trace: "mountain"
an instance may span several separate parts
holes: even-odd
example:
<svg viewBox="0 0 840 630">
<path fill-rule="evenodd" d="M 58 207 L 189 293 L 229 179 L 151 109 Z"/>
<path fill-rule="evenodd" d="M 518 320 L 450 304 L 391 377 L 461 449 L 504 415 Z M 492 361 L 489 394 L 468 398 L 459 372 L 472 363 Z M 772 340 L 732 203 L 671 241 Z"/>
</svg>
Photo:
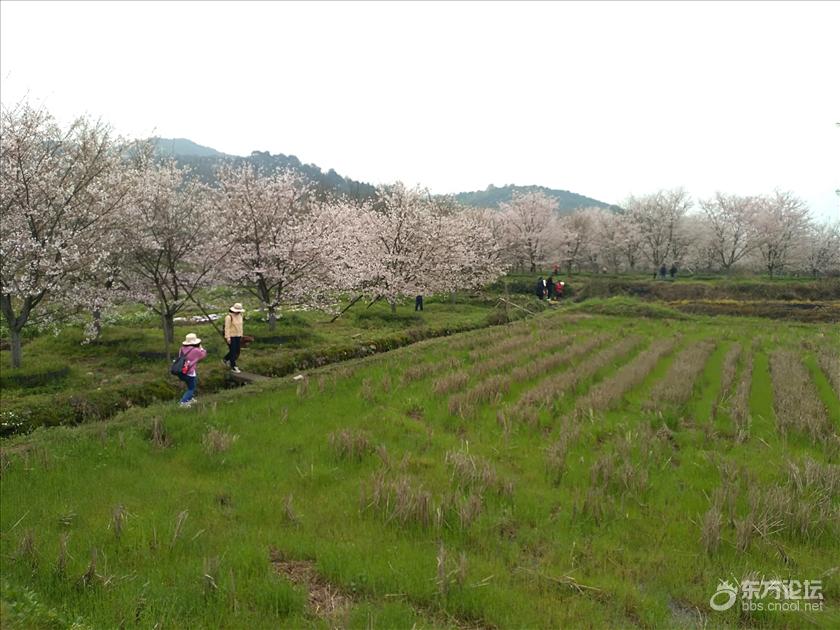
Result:
<svg viewBox="0 0 840 630">
<path fill-rule="evenodd" d="M 162 138 L 157 137 L 149 139 L 155 146 L 156 150 L 159 155 L 168 157 L 173 156 L 177 157 L 181 156 L 200 157 L 226 157 L 226 154 L 211 148 L 200 145 L 188 139 L 182 138 Z"/>
<path fill-rule="evenodd" d="M 216 169 L 221 162 L 237 164 L 249 162 L 260 170 L 268 172 L 281 168 L 292 169 L 302 174 L 314 183 L 318 191 L 323 194 L 336 193 L 359 199 L 373 199 L 376 194 L 375 186 L 341 176 L 332 169 L 324 172 L 316 164 L 304 164 L 294 155 L 277 154 L 273 155 L 266 151 L 254 151 L 247 157 L 226 154 L 184 138 L 156 138 L 151 139 L 159 156 L 173 158 L 181 165 L 190 167 L 196 176 L 209 183 L 214 182 Z M 541 192 L 558 200 L 558 214 L 568 214 L 579 208 L 594 207 L 616 210 L 621 208 L 581 195 L 563 190 L 557 190 L 535 185 L 529 186 L 508 185 L 501 187 L 490 185 L 486 190 L 454 194 L 456 201 L 470 206 L 496 208 L 502 203 L 510 200 L 514 193 Z"/>
<path fill-rule="evenodd" d="M 162 157 L 173 157 L 181 166 L 188 166 L 197 177 L 209 183 L 214 182 L 216 168 L 224 161 L 235 165 L 246 162 L 253 164 L 258 169 L 268 173 L 277 169 L 291 169 L 300 173 L 313 182 L 318 192 L 323 194 L 332 193 L 342 194 L 354 198 L 366 199 L 375 197 L 375 187 L 367 183 L 343 177 L 332 169 L 324 173 L 316 164 L 304 164 L 294 155 L 277 154 L 273 155 L 266 151 L 255 151 L 246 157 L 226 154 L 184 138 L 152 138 L 157 154 Z"/>
<path fill-rule="evenodd" d="M 482 191 L 464 192 L 454 195 L 455 199 L 462 204 L 479 207 L 498 208 L 501 203 L 510 201 L 514 193 L 525 193 L 540 192 L 555 199 L 558 203 L 558 214 L 568 214 L 579 208 L 595 207 L 617 211 L 620 207 L 613 205 L 569 191 L 552 189 L 546 187 L 534 185 L 525 186 L 509 185 L 498 187 L 491 184 L 487 189 Z"/>
</svg>

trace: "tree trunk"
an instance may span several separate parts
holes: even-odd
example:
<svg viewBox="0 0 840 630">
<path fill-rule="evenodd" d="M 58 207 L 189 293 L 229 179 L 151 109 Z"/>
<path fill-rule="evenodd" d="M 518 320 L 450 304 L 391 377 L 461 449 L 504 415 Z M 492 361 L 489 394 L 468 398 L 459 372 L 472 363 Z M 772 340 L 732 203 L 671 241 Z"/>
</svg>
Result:
<svg viewBox="0 0 840 630">
<path fill-rule="evenodd" d="M 11 367 L 16 369 L 21 367 L 22 359 L 22 331 L 29 317 L 33 305 L 33 301 L 31 297 L 25 298 L 19 315 L 15 315 L 10 294 L 2 294 L 0 297 L 0 310 L 10 330 L 11 358 Z"/>
<path fill-rule="evenodd" d="M 275 331 L 277 322 L 277 314 L 275 306 L 267 305 L 268 321 L 268 327 L 271 332 Z"/>
<path fill-rule="evenodd" d="M 15 369 L 20 368 L 22 363 L 22 330 L 11 328 L 10 333 L 11 363 L 11 367 Z"/>
<path fill-rule="evenodd" d="M 93 322 L 92 326 L 94 335 L 92 340 L 98 340 L 100 336 L 102 328 L 101 309 L 95 309 L 92 313 L 93 318 Z"/>
<path fill-rule="evenodd" d="M 171 346 L 174 340 L 174 325 L 173 316 L 168 313 L 162 313 L 162 321 L 166 351 L 167 359 L 171 359 Z"/>
</svg>

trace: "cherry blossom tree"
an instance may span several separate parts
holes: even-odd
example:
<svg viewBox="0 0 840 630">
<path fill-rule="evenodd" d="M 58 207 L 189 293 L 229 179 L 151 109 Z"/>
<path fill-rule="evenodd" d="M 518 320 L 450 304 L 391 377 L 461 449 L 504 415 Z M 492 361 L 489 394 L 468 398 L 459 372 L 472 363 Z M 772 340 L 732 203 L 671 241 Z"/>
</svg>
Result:
<svg viewBox="0 0 840 630">
<path fill-rule="evenodd" d="M 379 187 L 377 200 L 358 209 L 353 230 L 357 237 L 354 255 L 349 258 L 346 276 L 354 288 L 376 299 L 386 299 L 395 313 L 399 298 L 433 292 L 436 284 L 435 270 L 442 251 L 443 217 L 434 212 L 434 205 L 427 191 L 418 188 L 409 188 L 400 182 L 392 185 Z"/>
<path fill-rule="evenodd" d="M 135 167 L 137 184 L 124 228 L 124 242 L 132 244 L 126 255 L 124 274 L 120 277 L 134 299 L 151 308 L 161 319 L 167 356 L 174 340 L 174 317 L 187 306 L 193 293 L 199 288 L 209 284 L 227 252 L 221 230 L 230 228 L 219 214 L 213 211 L 212 193 L 205 185 L 190 177 L 187 169 L 178 167 L 174 161 L 154 162 L 140 157 Z"/>
<path fill-rule="evenodd" d="M 713 258 L 723 271 L 727 273 L 758 244 L 755 232 L 756 216 L 759 205 L 759 198 L 748 196 L 729 195 L 719 192 L 712 198 L 700 201 L 699 205 L 705 217 L 711 238 L 709 244 Z"/>
<path fill-rule="evenodd" d="M 22 103 L 10 109 L 4 108 L 0 112 L 0 282 L 0 307 L 10 331 L 12 367 L 20 367 L 22 359 L 22 331 L 50 299 L 59 300 L 73 294 L 83 272 L 101 267 L 108 256 L 107 239 L 102 236 L 115 228 L 120 209 L 127 201 L 131 187 L 121 158 L 122 142 L 114 139 L 105 125 L 82 117 L 63 130 L 47 111 Z"/>
<path fill-rule="evenodd" d="M 597 236 L 597 225 L 599 218 L 599 209 L 585 208 L 576 211 L 557 220 L 554 224 L 554 235 L 553 241 L 557 244 L 559 256 L 569 273 L 575 270 L 580 270 L 584 264 L 598 271 L 598 260 L 600 252 L 599 244 L 596 240 Z"/>
<path fill-rule="evenodd" d="M 507 219 L 511 235 L 511 239 L 518 256 L 526 261 L 531 272 L 535 272 L 538 265 L 544 263 L 546 246 L 550 242 L 552 233 L 556 226 L 557 219 L 556 214 L 557 202 L 543 193 L 536 192 L 515 194 L 511 201 L 500 205 L 500 209 Z"/>
<path fill-rule="evenodd" d="M 418 187 L 410 188 L 401 183 L 377 188 L 378 198 L 373 202 L 346 208 L 341 213 L 345 217 L 344 230 L 351 240 L 351 254 L 342 258 L 343 287 L 354 289 L 374 299 L 387 299 L 394 313 L 399 299 L 420 295 L 454 291 L 467 285 L 480 286 L 496 278 L 506 266 L 505 241 L 498 238 L 504 231 L 504 225 L 498 216 L 491 220 L 488 211 L 464 209 L 450 198 L 433 198 L 428 191 Z"/>
<path fill-rule="evenodd" d="M 755 218 L 755 223 L 757 234 L 757 248 L 764 267 L 771 277 L 785 269 L 792 261 L 792 256 L 801 244 L 811 225 L 810 212 L 803 202 L 790 192 L 776 191 L 773 195 L 760 198 Z"/>
<path fill-rule="evenodd" d="M 814 225 L 807 233 L 805 242 L 806 254 L 806 261 L 809 271 L 814 277 L 840 271 L 840 222 Z"/>
<path fill-rule="evenodd" d="M 469 286 L 479 288 L 497 279 L 508 267 L 506 256 L 506 242 L 503 237 L 504 225 L 498 213 L 485 210 L 468 209 L 449 199 L 436 200 L 427 220 L 432 223 L 438 234 L 434 269 L 427 280 L 428 292 L 450 292 L 454 297 L 454 292 Z"/>
<path fill-rule="evenodd" d="M 220 270 L 226 279 L 244 287 L 256 297 L 267 311 L 270 330 L 275 330 L 278 307 L 284 303 L 303 304 L 325 308 L 331 300 L 332 291 L 340 285 L 341 258 L 347 250 L 343 220 L 350 219 L 351 224 L 355 209 L 317 199 L 313 186 L 291 171 L 279 171 L 262 176 L 249 163 L 238 167 L 224 166 L 218 172 L 219 194 L 216 200 L 218 210 L 227 225 L 227 248 L 230 252 Z"/>
<path fill-rule="evenodd" d="M 655 269 L 665 263 L 669 256 L 673 256 L 673 247 L 681 222 L 691 207 L 692 203 L 687 193 L 681 189 L 661 191 L 637 198 L 632 196 L 625 204 L 631 219 L 636 225 L 641 235 L 642 252 Z"/>
</svg>

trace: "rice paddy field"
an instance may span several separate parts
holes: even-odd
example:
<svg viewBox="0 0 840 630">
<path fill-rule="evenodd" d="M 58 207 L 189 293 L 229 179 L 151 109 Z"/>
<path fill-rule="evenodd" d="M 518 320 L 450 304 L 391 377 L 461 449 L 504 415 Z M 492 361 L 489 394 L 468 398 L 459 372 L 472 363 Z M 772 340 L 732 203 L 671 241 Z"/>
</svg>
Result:
<svg viewBox="0 0 840 630">
<path fill-rule="evenodd" d="M 840 338 L 836 324 L 690 315 L 671 317 L 653 308 L 629 316 L 565 306 L 518 322 L 421 342 L 386 353 L 204 396 L 190 409 L 159 403 L 122 412 L 108 422 L 44 429 L 6 441 L 2 450 L 2 499 L 0 515 L 1 617 L 3 628 L 579 628 L 840 628 Z M 740 603 L 720 612 L 709 605 L 722 581 L 820 581 L 819 609 L 751 610 Z"/>
</svg>

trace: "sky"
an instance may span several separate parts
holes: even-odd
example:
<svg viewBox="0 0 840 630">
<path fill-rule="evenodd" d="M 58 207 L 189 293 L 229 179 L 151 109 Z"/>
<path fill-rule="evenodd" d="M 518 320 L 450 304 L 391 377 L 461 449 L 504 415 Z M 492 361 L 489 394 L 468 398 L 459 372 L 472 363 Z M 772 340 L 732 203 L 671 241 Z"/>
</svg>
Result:
<svg viewBox="0 0 840 630">
<path fill-rule="evenodd" d="M 24 99 L 46 107 L 62 122 L 84 113 L 109 122 L 117 132 L 130 137 L 183 137 L 227 153 L 245 155 L 257 150 L 288 154 L 346 176 L 376 184 L 397 181 L 426 186 L 436 193 L 451 193 L 509 184 L 534 184 L 569 190 L 611 203 L 665 188 L 683 187 L 697 200 L 721 191 L 746 195 L 789 190 L 800 196 L 820 219 L 840 219 L 840 65 L 839 2 L 589 2 L 370 2 L 185 2 L 24 2 L 0 1 L 0 97 L 7 108 Z"/>
</svg>

